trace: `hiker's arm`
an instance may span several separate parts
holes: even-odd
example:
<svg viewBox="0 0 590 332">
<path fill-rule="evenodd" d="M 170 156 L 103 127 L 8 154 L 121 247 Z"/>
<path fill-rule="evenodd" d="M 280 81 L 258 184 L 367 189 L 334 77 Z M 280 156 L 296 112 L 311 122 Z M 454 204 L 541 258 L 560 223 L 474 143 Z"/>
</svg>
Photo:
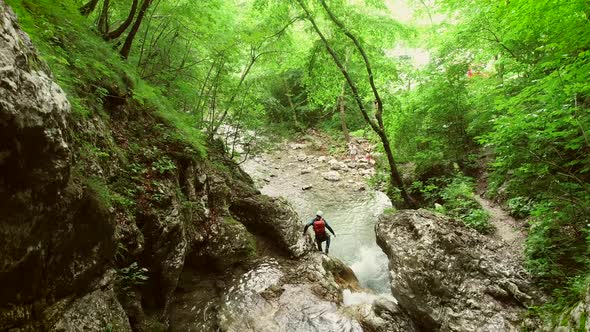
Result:
<svg viewBox="0 0 590 332">
<path fill-rule="evenodd" d="M 325 225 L 328 230 L 335 236 L 335 232 L 333 230 L 326 221 L 325 224 Z"/>
<path fill-rule="evenodd" d="M 309 227 L 313 224 L 313 219 L 312 221 L 306 224 L 304 228 L 303 235 L 305 235 L 308 228 Z"/>
</svg>

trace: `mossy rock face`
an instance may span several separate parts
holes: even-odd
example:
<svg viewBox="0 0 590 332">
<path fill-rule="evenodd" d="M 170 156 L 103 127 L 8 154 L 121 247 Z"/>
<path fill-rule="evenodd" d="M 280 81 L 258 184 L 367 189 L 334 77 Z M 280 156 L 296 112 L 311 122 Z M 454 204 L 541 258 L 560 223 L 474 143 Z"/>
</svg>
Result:
<svg viewBox="0 0 590 332">
<path fill-rule="evenodd" d="M 211 265 L 214 270 L 223 271 L 232 266 L 245 263 L 256 257 L 257 246 L 255 237 L 249 233 L 245 226 L 238 222 L 230 216 L 223 216 L 208 224 L 199 226 L 205 228 L 208 238 L 206 242 L 196 244 L 191 251 L 187 259 L 189 265 L 198 266 Z"/>
<path fill-rule="evenodd" d="M 261 235 L 272 241 L 277 248 L 288 255 L 297 257 L 302 255 L 306 249 L 306 244 L 304 239 L 301 235 L 303 228 L 296 213 L 290 205 L 284 199 L 278 198 L 273 198 L 263 195 L 254 195 L 252 196 L 237 198 L 233 200 L 229 209 L 233 217 L 234 217 L 247 227 L 251 233 Z"/>
<path fill-rule="evenodd" d="M 5 286 L 0 288 L 0 330 L 16 326 L 25 326 L 38 317 L 34 315 L 61 298 L 74 293 L 83 294 L 94 287 L 96 279 L 102 275 L 112 260 L 116 247 L 114 239 L 115 226 L 110 207 L 99 186 L 91 186 L 71 174 L 73 161 L 67 124 L 70 116 L 70 105 L 63 91 L 53 81 L 45 66 L 36 65 L 40 61 L 27 35 L 18 29 L 15 18 L 4 2 L 0 2 L 0 55 L 3 61 L 4 69 L 0 74 L 0 141 L 0 283 Z"/>
<path fill-rule="evenodd" d="M 3 272 L 0 276 L 1 283 L 12 287 L 2 287 L 0 294 L 0 315 L 5 310 L 11 311 L 9 306 L 47 298 L 50 305 L 52 299 L 58 299 L 73 293 L 82 293 L 91 288 L 96 277 L 102 275 L 114 257 L 116 246 L 114 235 L 115 229 L 113 217 L 100 194 L 90 187 L 82 187 L 71 182 L 64 192 L 59 203 L 46 207 L 45 214 L 36 215 L 24 220 L 16 227 L 1 226 L 4 233 L 13 250 L 2 252 Z M 29 319 L 25 315 L 23 323 Z M 41 308 L 46 304 L 42 301 Z"/>
</svg>

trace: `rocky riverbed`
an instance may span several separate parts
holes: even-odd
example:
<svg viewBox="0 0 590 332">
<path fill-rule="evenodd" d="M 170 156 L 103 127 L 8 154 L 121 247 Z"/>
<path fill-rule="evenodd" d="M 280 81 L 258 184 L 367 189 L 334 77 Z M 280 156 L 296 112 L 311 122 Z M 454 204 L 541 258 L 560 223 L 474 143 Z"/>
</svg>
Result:
<svg viewBox="0 0 590 332">
<path fill-rule="evenodd" d="M 338 235 L 332 241 L 330 253 L 350 266 L 358 277 L 362 285 L 377 293 L 390 294 L 387 267 L 387 258 L 375 242 L 374 225 L 379 215 L 386 209 L 391 208 L 391 203 L 386 195 L 369 187 L 366 182 L 375 172 L 373 147 L 366 140 L 354 138 L 352 146 L 356 153 L 329 154 L 331 139 L 316 134 L 303 141 L 295 142 L 286 142 L 276 145 L 274 149 L 251 158 L 242 165 L 243 169 L 251 175 L 263 194 L 283 197 L 293 206 L 299 217 L 301 226 L 311 218 L 317 210 L 323 210 L 326 219 Z"/>
</svg>

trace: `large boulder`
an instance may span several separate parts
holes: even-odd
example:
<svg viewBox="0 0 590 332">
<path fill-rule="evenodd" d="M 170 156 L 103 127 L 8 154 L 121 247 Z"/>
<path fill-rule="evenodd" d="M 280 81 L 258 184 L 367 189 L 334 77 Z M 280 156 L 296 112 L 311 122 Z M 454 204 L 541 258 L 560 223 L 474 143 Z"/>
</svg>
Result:
<svg viewBox="0 0 590 332">
<path fill-rule="evenodd" d="M 263 195 L 254 195 L 249 197 L 235 198 L 229 208 L 230 212 L 235 219 L 244 225 L 252 233 L 266 236 L 271 241 L 281 250 L 291 256 L 298 257 L 306 251 L 308 247 L 302 233 L 302 228 L 296 213 L 286 200 L 282 198 L 274 198 Z"/>
<path fill-rule="evenodd" d="M 423 329 L 432 331 L 517 331 L 522 322 L 527 306 L 533 303 L 538 294 L 532 284 L 517 258 L 504 250 L 500 245 L 464 226 L 461 222 L 441 217 L 425 210 L 402 211 L 395 214 L 382 216 L 376 225 L 377 241 L 389 258 L 392 292 L 401 306 L 407 310 L 414 320 Z"/>
</svg>

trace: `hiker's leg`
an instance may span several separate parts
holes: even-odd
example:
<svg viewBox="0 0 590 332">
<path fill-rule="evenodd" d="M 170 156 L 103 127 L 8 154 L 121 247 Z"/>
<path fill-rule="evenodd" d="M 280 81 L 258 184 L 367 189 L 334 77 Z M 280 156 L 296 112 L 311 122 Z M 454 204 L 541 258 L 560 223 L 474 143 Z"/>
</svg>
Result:
<svg viewBox="0 0 590 332">
<path fill-rule="evenodd" d="M 330 241 L 330 237 L 329 235 L 326 239 L 326 247 L 325 252 L 327 255 L 329 251 Z"/>
<path fill-rule="evenodd" d="M 316 243 L 319 251 L 322 251 L 321 240 L 317 238 L 316 239 Z"/>
</svg>

